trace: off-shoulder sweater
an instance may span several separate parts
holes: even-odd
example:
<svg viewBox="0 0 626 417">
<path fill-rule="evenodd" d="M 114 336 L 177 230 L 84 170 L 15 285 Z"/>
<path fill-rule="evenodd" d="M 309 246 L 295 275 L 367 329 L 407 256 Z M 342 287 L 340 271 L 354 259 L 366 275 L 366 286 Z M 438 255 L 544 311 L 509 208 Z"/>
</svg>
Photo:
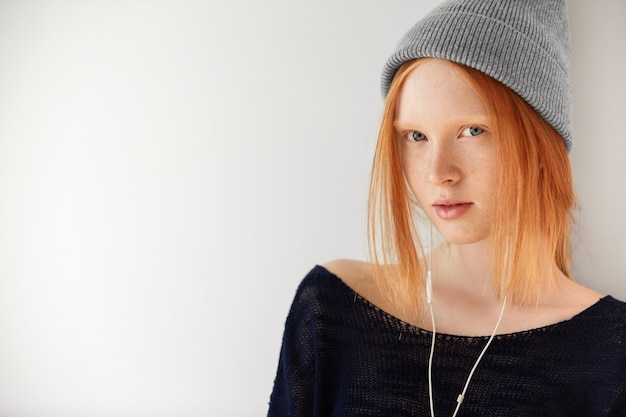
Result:
<svg viewBox="0 0 626 417">
<path fill-rule="evenodd" d="M 269 406 L 269 416 L 378 416 L 430 416 L 428 393 L 428 361 L 433 333 L 409 324 L 381 310 L 357 294 L 336 276 L 317 265 L 301 282 L 286 321 L 277 374 Z M 496 336 L 476 370 L 457 417 L 478 416 L 526 417 L 626 416 L 626 304 L 606 295 L 592 306 L 568 320 L 532 330 Z M 471 369 L 489 338 L 437 334 L 433 367 L 433 385 L 435 416 L 447 417 L 452 415 L 456 402 Z"/>
</svg>

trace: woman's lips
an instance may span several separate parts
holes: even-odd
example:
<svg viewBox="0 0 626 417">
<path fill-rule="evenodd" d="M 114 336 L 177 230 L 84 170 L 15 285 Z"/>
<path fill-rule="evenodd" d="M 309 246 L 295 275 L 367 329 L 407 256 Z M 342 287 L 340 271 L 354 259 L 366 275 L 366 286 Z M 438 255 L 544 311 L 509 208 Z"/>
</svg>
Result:
<svg viewBox="0 0 626 417">
<path fill-rule="evenodd" d="M 463 215 L 472 207 L 473 203 L 469 202 L 461 202 L 457 203 L 437 203 L 433 204 L 436 213 L 441 219 L 446 220 L 451 220 L 459 218 Z"/>
</svg>

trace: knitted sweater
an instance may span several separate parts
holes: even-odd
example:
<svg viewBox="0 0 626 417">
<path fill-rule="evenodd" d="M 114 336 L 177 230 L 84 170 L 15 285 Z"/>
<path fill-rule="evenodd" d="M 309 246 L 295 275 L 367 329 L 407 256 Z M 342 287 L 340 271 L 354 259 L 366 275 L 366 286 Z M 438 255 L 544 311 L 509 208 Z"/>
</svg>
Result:
<svg viewBox="0 0 626 417">
<path fill-rule="evenodd" d="M 379 309 L 357 294 L 323 267 L 317 266 L 306 277 L 299 286 L 285 325 L 282 348 L 268 415 L 273 416 L 429 416 L 428 381 L 428 362 L 432 333 L 415 327 Z M 608 296 L 569 320 L 532 330 L 496 336 L 475 372 L 458 416 L 554 417 L 563 416 L 626 416 L 626 304 Z M 435 415 L 445 417 L 452 415 L 456 402 L 471 369 L 489 337 L 471 337 L 437 334 L 433 370 L 433 383 Z"/>
</svg>

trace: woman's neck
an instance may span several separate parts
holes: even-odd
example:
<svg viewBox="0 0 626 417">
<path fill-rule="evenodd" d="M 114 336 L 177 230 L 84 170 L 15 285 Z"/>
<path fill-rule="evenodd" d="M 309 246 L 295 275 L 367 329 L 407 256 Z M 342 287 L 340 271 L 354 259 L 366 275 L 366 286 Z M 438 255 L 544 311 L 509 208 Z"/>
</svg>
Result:
<svg viewBox="0 0 626 417">
<path fill-rule="evenodd" d="M 492 276 L 492 267 L 488 241 L 481 241 L 476 243 L 463 245 L 444 244 L 437 248 L 433 254 L 432 272 L 434 281 L 440 286 L 455 292 L 461 292 L 474 297 L 489 299 L 497 299 L 496 292 Z"/>
</svg>

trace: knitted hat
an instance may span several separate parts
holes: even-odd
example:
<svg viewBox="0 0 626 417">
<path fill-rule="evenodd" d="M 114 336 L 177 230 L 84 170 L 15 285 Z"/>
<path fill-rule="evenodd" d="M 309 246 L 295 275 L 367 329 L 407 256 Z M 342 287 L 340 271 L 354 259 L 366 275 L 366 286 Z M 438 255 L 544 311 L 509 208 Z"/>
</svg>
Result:
<svg viewBox="0 0 626 417">
<path fill-rule="evenodd" d="M 385 65 L 382 77 L 383 96 L 387 95 L 392 80 L 398 68 L 404 63 L 415 58 L 430 57 L 449 60 L 474 68 L 490 76 L 512 89 L 543 117 L 564 139 L 567 150 L 571 150 L 573 142 L 571 122 L 571 89 L 569 81 L 569 32 L 565 0 L 450 0 L 442 4 L 417 23 L 406 33 Z"/>
</svg>

